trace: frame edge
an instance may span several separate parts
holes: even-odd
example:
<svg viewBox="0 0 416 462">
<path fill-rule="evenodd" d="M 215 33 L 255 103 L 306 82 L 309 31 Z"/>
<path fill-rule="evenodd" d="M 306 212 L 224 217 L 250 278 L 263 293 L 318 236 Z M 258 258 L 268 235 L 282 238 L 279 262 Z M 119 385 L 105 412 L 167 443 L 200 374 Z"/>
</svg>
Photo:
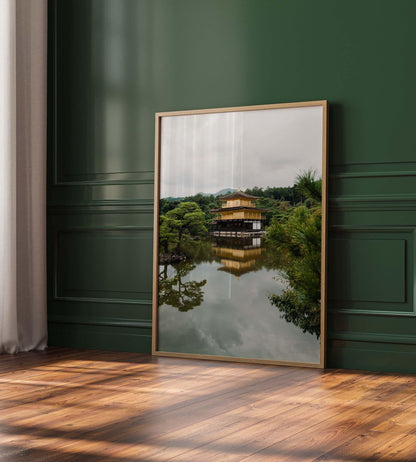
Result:
<svg viewBox="0 0 416 462">
<path fill-rule="evenodd" d="M 322 369 L 326 367 L 326 353 L 327 301 L 327 263 L 328 207 L 328 169 L 329 165 L 328 158 L 328 125 L 329 105 L 328 100 L 318 100 L 312 101 L 231 107 L 177 111 L 155 113 L 155 166 L 154 195 L 153 272 L 152 321 L 152 355 L 163 357 L 183 358 L 232 362 L 299 367 L 318 368 Z M 234 112 L 305 107 L 312 107 L 314 106 L 322 106 L 322 195 L 321 280 L 321 324 L 320 357 L 319 363 L 308 363 L 262 359 L 221 356 L 186 353 L 163 352 L 158 350 L 158 269 L 159 237 L 159 207 L 160 185 L 161 137 L 162 117 Z"/>
</svg>

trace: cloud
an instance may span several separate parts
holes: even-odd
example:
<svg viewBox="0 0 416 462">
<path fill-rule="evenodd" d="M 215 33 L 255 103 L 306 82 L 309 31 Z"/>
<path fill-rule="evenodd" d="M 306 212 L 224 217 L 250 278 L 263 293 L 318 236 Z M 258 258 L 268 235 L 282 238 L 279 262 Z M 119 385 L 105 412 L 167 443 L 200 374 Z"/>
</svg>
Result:
<svg viewBox="0 0 416 462">
<path fill-rule="evenodd" d="M 246 189 L 250 187 L 285 186 L 292 185 L 298 173 L 311 168 L 321 173 L 322 139 L 322 107 L 301 107 L 295 108 L 262 110 L 238 112 L 165 117 L 162 121 L 161 166 L 161 197 L 173 196 L 178 197 L 195 194 L 199 192 L 212 193 L 227 187 Z"/>
</svg>

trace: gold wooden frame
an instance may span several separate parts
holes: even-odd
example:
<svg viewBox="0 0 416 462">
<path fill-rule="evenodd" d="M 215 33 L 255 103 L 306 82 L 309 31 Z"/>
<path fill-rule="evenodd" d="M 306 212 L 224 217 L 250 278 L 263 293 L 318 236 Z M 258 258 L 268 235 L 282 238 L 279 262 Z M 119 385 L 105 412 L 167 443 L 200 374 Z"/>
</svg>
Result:
<svg viewBox="0 0 416 462">
<path fill-rule="evenodd" d="M 166 112 L 155 113 L 155 178 L 154 201 L 153 281 L 152 324 L 152 354 L 158 356 L 212 360 L 247 363 L 277 365 L 296 366 L 315 368 L 325 368 L 326 362 L 326 317 L 327 295 L 327 225 L 328 203 L 328 100 L 247 106 Z M 164 117 L 202 114 L 236 112 L 306 107 L 321 106 L 323 115 L 322 126 L 322 220 L 321 243 L 321 308 L 320 363 L 308 363 L 262 359 L 242 358 L 225 356 L 179 353 L 159 351 L 157 347 L 158 343 L 158 277 L 159 255 L 159 201 L 160 197 L 161 123 Z"/>
</svg>

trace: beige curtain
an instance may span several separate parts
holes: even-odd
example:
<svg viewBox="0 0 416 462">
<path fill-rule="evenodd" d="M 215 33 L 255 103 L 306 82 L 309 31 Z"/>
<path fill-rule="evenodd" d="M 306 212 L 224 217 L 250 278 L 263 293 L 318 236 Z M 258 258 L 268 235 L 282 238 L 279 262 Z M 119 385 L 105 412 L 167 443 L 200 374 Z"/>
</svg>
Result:
<svg viewBox="0 0 416 462">
<path fill-rule="evenodd" d="M 47 0 L 0 0 L 0 353 L 11 353 L 45 348 L 47 339 L 46 316 L 46 228 L 46 74 Z"/>
</svg>

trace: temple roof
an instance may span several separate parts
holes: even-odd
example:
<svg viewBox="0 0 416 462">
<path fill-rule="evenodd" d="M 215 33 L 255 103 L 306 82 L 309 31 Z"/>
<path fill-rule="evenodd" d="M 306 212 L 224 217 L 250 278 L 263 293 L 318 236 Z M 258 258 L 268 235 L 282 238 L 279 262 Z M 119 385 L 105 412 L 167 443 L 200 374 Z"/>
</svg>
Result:
<svg viewBox="0 0 416 462">
<path fill-rule="evenodd" d="M 224 207 L 216 209 L 212 209 L 208 211 L 215 213 L 226 212 L 239 210 L 243 210 L 265 212 L 269 211 L 269 209 L 258 208 L 254 207 L 244 206 L 236 206 L 232 207 Z"/>
<path fill-rule="evenodd" d="M 251 200 L 255 200 L 259 198 L 260 197 L 249 195 L 240 191 L 237 191 L 233 193 L 219 198 L 220 201 L 225 201 L 240 198 L 248 199 Z"/>
<path fill-rule="evenodd" d="M 222 262 L 226 261 L 241 263 L 255 261 L 256 259 L 261 257 L 261 247 L 256 248 L 241 250 L 242 254 L 232 254 L 233 249 L 238 251 L 240 249 L 216 248 L 214 246 L 214 252 L 216 256 L 222 258 Z"/>
<path fill-rule="evenodd" d="M 247 273 L 254 271 L 258 270 L 257 269 L 256 267 L 238 268 L 228 267 L 223 266 L 223 267 L 216 268 L 218 269 L 216 270 L 226 272 L 232 274 L 238 278 L 239 277 Z"/>
</svg>

